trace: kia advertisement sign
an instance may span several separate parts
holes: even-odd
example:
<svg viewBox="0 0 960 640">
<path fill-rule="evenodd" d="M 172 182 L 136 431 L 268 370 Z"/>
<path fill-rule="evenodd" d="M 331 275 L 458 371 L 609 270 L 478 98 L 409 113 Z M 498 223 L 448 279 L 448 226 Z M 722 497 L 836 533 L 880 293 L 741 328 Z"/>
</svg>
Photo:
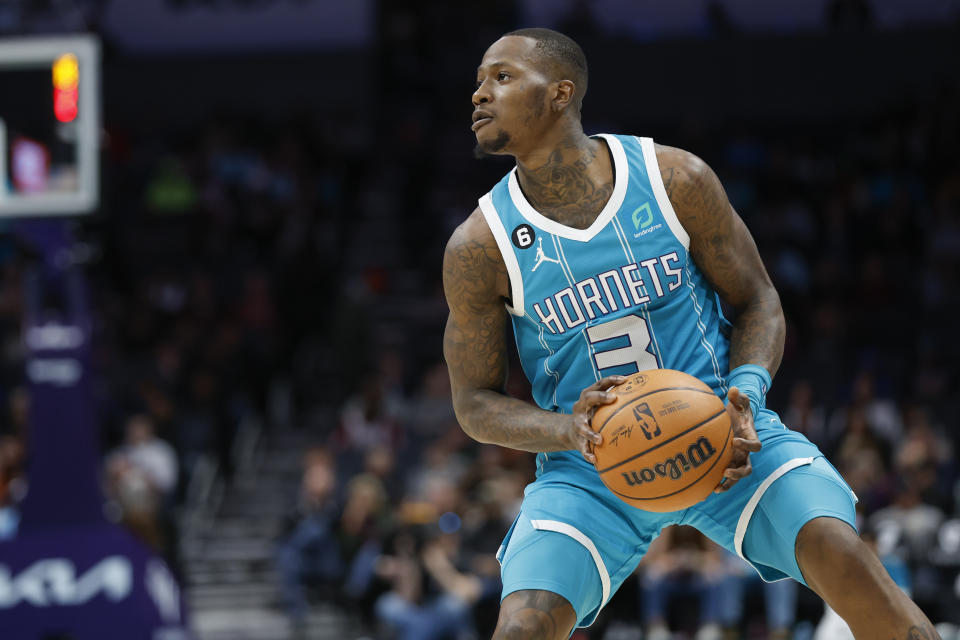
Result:
<svg viewBox="0 0 960 640">
<path fill-rule="evenodd" d="M 187 629 L 183 598 L 177 582 L 167 565 L 124 530 L 113 525 L 106 524 L 20 536 L 12 542 L 0 543 L 0 637 L 11 640 L 39 640 L 67 638 L 74 640 L 186 640 L 192 638 Z"/>
</svg>

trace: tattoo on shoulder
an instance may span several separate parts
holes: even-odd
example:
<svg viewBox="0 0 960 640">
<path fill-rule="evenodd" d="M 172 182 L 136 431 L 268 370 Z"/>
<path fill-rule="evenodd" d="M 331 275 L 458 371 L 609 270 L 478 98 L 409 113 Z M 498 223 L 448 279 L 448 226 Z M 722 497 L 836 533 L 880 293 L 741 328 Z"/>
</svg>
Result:
<svg viewBox="0 0 960 640">
<path fill-rule="evenodd" d="M 725 193 L 719 183 L 707 167 L 699 158 L 681 151 L 670 149 L 661 161 L 661 177 L 668 197 L 685 226 L 696 226 L 710 214 L 721 210 L 728 205 Z"/>
<path fill-rule="evenodd" d="M 459 302 L 470 303 L 476 294 L 491 290 L 497 283 L 499 278 L 506 275 L 506 268 L 494 242 L 486 243 L 474 238 L 464 237 L 464 234 L 458 232 L 449 243 L 444 257 L 443 276 L 448 301 L 451 305 Z"/>
<path fill-rule="evenodd" d="M 672 193 L 674 174 L 675 176 L 675 171 L 674 167 L 670 166 L 665 168 L 661 170 L 661 175 L 664 185 L 666 191 L 668 196 Z"/>
<path fill-rule="evenodd" d="M 506 344 L 504 311 L 502 303 L 505 296 L 499 289 L 506 289 L 509 280 L 501 257 L 493 239 L 470 237 L 461 227 L 451 238 L 444 256 L 443 277 L 445 294 L 451 311 L 444 336 L 444 350 L 451 373 L 461 380 L 468 381 L 478 387 L 497 388 L 503 385 L 506 377 Z"/>
</svg>

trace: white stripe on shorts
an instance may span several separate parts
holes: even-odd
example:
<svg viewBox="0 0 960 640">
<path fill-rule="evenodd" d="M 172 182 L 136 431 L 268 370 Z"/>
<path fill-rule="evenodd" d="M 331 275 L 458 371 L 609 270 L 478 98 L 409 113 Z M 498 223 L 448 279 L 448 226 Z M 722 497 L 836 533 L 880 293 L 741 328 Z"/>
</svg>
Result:
<svg viewBox="0 0 960 640">
<path fill-rule="evenodd" d="M 530 520 L 532 526 L 536 529 L 556 532 L 569 536 L 585 547 L 591 555 L 597 567 L 602 587 L 601 609 L 607 602 L 611 591 L 610 578 L 602 558 L 593 541 L 575 527 L 566 523 L 550 520 Z"/>
<path fill-rule="evenodd" d="M 766 477 L 756 490 L 741 513 L 735 532 L 734 543 L 737 554 L 749 562 L 743 553 L 742 547 L 747 528 L 754 512 L 765 492 L 776 480 L 791 470 L 801 466 L 812 464 L 814 457 L 804 457 L 788 460 Z"/>
</svg>

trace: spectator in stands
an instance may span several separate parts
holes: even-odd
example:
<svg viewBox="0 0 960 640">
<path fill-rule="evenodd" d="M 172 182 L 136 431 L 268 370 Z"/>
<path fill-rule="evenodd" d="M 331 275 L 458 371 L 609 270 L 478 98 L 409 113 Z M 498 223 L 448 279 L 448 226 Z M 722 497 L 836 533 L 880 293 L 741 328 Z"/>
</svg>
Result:
<svg viewBox="0 0 960 640">
<path fill-rule="evenodd" d="M 393 515 L 387 499 L 387 492 L 379 477 L 371 473 L 361 473 L 349 480 L 345 503 L 339 517 L 337 535 L 342 559 L 349 565 L 369 566 L 369 558 L 380 553 L 382 549 L 382 542 L 389 534 L 393 526 Z M 362 566 L 351 566 L 351 577 L 356 578 L 356 572 L 361 570 Z"/>
<path fill-rule="evenodd" d="M 105 492 L 110 504 L 116 508 L 107 511 L 111 514 L 115 513 L 118 520 L 140 539 L 156 551 L 162 551 L 165 543 L 159 520 L 159 512 L 161 508 L 161 498 L 143 469 L 134 465 L 126 456 L 114 455 L 107 458 L 105 474 L 106 478 Z"/>
<path fill-rule="evenodd" d="M 791 636 L 792 628 L 796 618 L 798 583 L 790 578 L 773 582 L 764 582 L 756 571 L 744 559 L 724 551 L 725 577 L 721 588 L 720 621 L 724 629 L 724 637 L 733 640 L 743 637 L 741 627 L 745 611 L 744 603 L 749 592 L 762 591 L 764 605 L 768 640 L 788 640 Z"/>
<path fill-rule="evenodd" d="M 721 614 L 722 592 L 725 576 L 721 549 L 695 529 L 683 525 L 667 527 L 652 543 L 641 565 L 641 608 L 648 640 L 670 640 L 669 609 L 672 600 L 679 596 L 693 596 L 699 601 L 699 616 L 696 640 L 715 640 L 721 637 Z"/>
<path fill-rule="evenodd" d="M 344 404 L 340 414 L 340 423 L 331 444 L 337 450 L 338 464 L 346 473 L 355 473 L 359 471 L 366 453 L 375 448 L 384 447 L 395 449 L 400 445 L 402 435 L 397 416 L 392 414 L 384 398 L 384 389 L 375 378 L 364 382 L 361 389 Z"/>
<path fill-rule="evenodd" d="M 417 440 L 433 441 L 454 428 L 459 429 L 453 409 L 449 378 L 446 365 L 442 363 L 436 363 L 429 368 L 423 376 L 421 385 L 411 401 L 408 419 L 409 431 Z"/>
<path fill-rule="evenodd" d="M 814 390 L 809 381 L 804 379 L 797 382 L 791 387 L 787 407 L 783 413 L 784 424 L 789 425 L 791 429 L 802 433 L 813 442 L 822 448 L 829 444 L 826 439 L 826 412 L 824 407 L 814 401 Z"/>
<path fill-rule="evenodd" d="M 338 509 L 335 498 L 336 486 L 336 475 L 332 456 L 322 450 L 311 450 L 305 457 L 305 464 L 296 513 L 292 516 L 289 531 L 280 542 L 277 553 L 277 564 L 281 579 L 282 595 L 289 614 L 298 627 L 304 624 L 309 607 L 306 589 L 309 583 L 326 589 L 328 596 L 338 587 L 344 571 L 344 565 L 337 532 Z"/>
<path fill-rule="evenodd" d="M 870 372 L 862 371 L 855 378 L 849 403 L 834 412 L 830 417 L 828 424 L 828 432 L 831 438 L 836 439 L 850 432 L 852 419 L 866 421 L 872 434 L 878 438 L 886 448 L 899 441 L 903 431 L 903 422 L 896 402 L 889 398 L 880 397 L 876 393 L 874 376 Z"/>
<path fill-rule="evenodd" d="M 956 470 L 953 443 L 941 427 L 932 425 L 930 421 L 930 411 L 925 407 L 914 405 L 905 410 L 905 419 L 906 427 L 904 436 L 897 449 L 894 458 L 896 468 L 910 473 L 924 502 L 936 506 L 942 510 L 949 511 L 953 505 L 952 486 Z"/>
<path fill-rule="evenodd" d="M 163 555 L 172 565 L 176 566 L 176 531 L 173 521 L 173 503 L 178 476 L 178 463 L 176 451 L 167 443 L 156 436 L 151 417 L 145 414 L 134 414 L 128 418 L 125 427 L 125 438 L 123 444 L 106 458 L 106 494 L 119 509 L 119 516 L 122 522 L 148 544 Z"/>
<path fill-rule="evenodd" d="M 499 593 L 500 585 L 494 576 L 481 576 L 460 565 L 462 549 L 460 535 L 454 530 L 442 534 L 444 528 L 453 529 L 452 523 L 445 524 L 441 519 L 440 530 L 425 533 L 427 540 L 421 543 L 415 533 L 405 533 L 398 538 L 393 554 L 382 557 L 377 571 L 391 582 L 391 588 L 378 599 L 376 606 L 377 617 L 396 633 L 396 640 L 453 640 L 474 634 L 472 607 L 483 598 Z"/>
<path fill-rule="evenodd" d="M 840 440 L 833 445 L 832 459 L 842 474 L 868 511 L 872 511 L 889 500 L 889 490 L 886 474 L 889 467 L 889 447 L 875 435 L 870 424 L 862 411 L 850 411 L 846 416 L 846 429 L 840 435 Z"/>
<path fill-rule="evenodd" d="M 397 456 L 393 449 L 379 445 L 367 452 L 364 461 L 363 473 L 376 480 L 386 493 L 388 503 L 397 504 L 403 496 L 404 486 L 400 472 L 397 467 Z"/>
<path fill-rule="evenodd" d="M 125 444 L 114 454 L 122 457 L 145 476 L 151 487 L 163 500 L 169 498 L 176 488 L 178 476 L 178 456 L 172 446 L 157 436 L 151 418 L 144 414 L 136 414 L 127 419 Z"/>
<path fill-rule="evenodd" d="M 929 550 L 934 547 L 937 533 L 941 524 L 944 520 L 944 513 L 937 507 L 923 502 L 921 494 L 922 475 L 909 467 L 897 467 L 896 491 L 891 504 L 878 510 L 868 518 L 869 529 L 873 530 L 882 543 L 890 545 L 892 541 L 897 541 L 896 545 L 904 552 L 909 563 L 913 566 L 926 560 Z"/>
</svg>

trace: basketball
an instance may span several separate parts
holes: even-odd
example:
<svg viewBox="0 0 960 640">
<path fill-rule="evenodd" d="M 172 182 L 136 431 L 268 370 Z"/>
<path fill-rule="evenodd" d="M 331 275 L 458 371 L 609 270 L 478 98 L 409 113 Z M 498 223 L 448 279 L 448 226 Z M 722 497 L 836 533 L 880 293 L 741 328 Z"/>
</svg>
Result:
<svg viewBox="0 0 960 640">
<path fill-rule="evenodd" d="M 732 436 L 731 421 L 722 402 L 704 382 L 686 373 L 668 369 L 652 369 L 632 375 L 622 384 L 609 390 L 617 396 L 614 403 L 598 406 L 592 419 L 592 428 L 603 435 L 603 443 L 594 449 L 597 460 L 596 467 L 604 484 L 623 501 L 646 511 L 667 512 L 685 509 L 705 499 L 717 487 L 732 457 Z"/>
</svg>

